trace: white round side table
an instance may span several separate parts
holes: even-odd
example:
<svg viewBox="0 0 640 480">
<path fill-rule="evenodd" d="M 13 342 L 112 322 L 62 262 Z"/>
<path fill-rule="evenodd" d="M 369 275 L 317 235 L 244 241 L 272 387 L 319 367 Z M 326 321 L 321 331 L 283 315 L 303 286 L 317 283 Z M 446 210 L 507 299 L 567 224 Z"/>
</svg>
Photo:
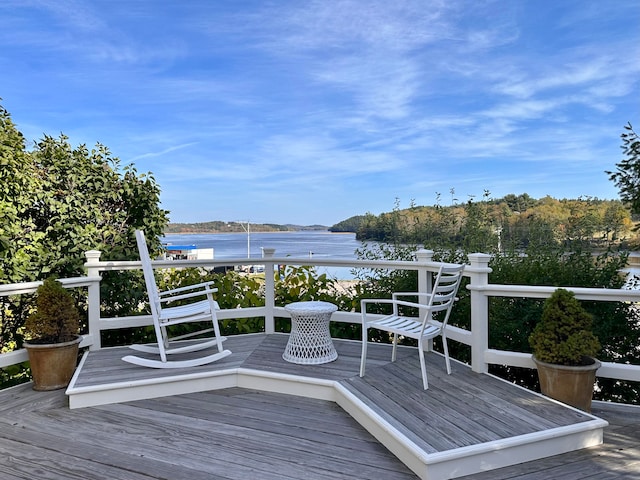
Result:
<svg viewBox="0 0 640 480">
<path fill-rule="evenodd" d="M 288 304 L 284 309 L 291 314 L 291 331 L 286 349 L 282 356 L 284 360 L 292 363 L 312 365 L 326 363 L 336 360 L 338 356 L 332 341 L 329 329 L 329 325 L 331 314 L 337 310 L 337 306 L 331 303 L 322 301 L 305 301 Z"/>
</svg>

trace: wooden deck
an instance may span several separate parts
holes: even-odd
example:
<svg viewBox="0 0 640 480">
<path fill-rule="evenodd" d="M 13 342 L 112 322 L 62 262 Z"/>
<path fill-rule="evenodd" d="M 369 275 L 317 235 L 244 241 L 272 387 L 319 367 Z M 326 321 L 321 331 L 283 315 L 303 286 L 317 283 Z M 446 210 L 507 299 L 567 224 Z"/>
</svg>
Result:
<svg viewBox="0 0 640 480">
<path fill-rule="evenodd" d="M 455 478 L 470 474 L 470 478 L 516 478 L 519 466 L 499 468 L 520 463 L 525 466 L 547 461 L 561 466 L 566 454 L 587 457 L 592 449 L 552 456 L 600 443 L 606 422 L 489 376 L 474 373 L 466 366 L 454 363 L 452 376 L 446 375 L 442 356 L 427 354 L 430 389 L 422 390 L 416 350 L 403 348 L 396 363 L 390 363 L 388 345 L 372 345 L 366 377 L 357 377 L 360 348 L 359 342 L 335 341 L 339 356 L 335 362 L 317 366 L 298 366 L 281 360 L 287 335 L 256 335 L 230 337 L 225 344 L 234 354 L 212 365 L 185 370 L 157 370 L 134 366 L 121 361 L 127 349 L 107 349 L 87 354 L 68 391 L 70 410 L 61 392 L 35 393 L 22 386 L 0 393 L 0 407 L 4 412 L 0 449 L 8 453 L 0 458 L 0 472 L 10 472 L 6 478 L 161 478 L 352 479 Z M 521 478 L 557 478 L 551 476 Z"/>
</svg>

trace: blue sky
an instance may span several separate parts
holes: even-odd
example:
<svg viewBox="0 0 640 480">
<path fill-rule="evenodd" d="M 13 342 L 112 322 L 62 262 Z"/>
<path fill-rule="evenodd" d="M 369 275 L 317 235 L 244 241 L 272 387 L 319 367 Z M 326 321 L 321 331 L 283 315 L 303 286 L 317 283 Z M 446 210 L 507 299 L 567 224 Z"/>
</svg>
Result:
<svg viewBox="0 0 640 480">
<path fill-rule="evenodd" d="M 356 214 L 390 212 L 397 197 L 401 207 L 435 204 L 437 192 L 448 205 L 454 188 L 457 200 L 480 199 L 486 189 L 495 198 L 525 192 L 532 196 L 618 198 L 617 190 L 604 172 L 621 159 L 620 136 L 626 123 L 638 124 L 640 111 L 640 1 L 574 0 L 489 1 L 477 0 L 321 0 L 245 1 L 227 0 L 1 0 L 0 5 L 0 99 L 30 143 L 44 135 L 66 134 L 73 145 L 103 143 L 125 164 L 134 162 L 139 172 L 151 171 L 162 188 L 161 200 L 174 223 L 217 220 L 331 225 Z"/>
</svg>

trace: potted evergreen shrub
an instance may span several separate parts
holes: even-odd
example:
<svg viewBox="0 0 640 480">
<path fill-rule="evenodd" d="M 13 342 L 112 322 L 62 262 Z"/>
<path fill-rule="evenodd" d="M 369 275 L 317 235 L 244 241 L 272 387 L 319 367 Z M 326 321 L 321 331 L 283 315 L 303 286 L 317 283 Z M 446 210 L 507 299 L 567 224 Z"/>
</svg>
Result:
<svg viewBox="0 0 640 480">
<path fill-rule="evenodd" d="M 64 388 L 69 384 L 77 363 L 78 349 L 81 338 L 78 334 L 79 328 L 79 313 L 72 295 L 56 279 L 50 278 L 37 288 L 36 311 L 28 317 L 25 323 L 25 341 L 24 345 L 28 352 L 33 382 L 33 390 L 52 390 Z"/>
<path fill-rule="evenodd" d="M 590 411 L 596 371 L 602 364 L 594 358 L 600 349 L 600 343 L 592 331 L 592 317 L 581 305 L 572 292 L 559 288 L 545 301 L 541 320 L 536 326 L 528 339 L 533 351 L 533 359 L 536 364 L 542 393 L 550 397 L 585 411 Z"/>
</svg>

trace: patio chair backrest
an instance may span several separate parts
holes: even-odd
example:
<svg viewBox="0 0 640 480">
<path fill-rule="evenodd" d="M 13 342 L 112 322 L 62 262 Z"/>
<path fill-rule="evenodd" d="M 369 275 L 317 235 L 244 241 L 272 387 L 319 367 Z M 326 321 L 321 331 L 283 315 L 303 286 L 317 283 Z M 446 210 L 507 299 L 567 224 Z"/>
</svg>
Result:
<svg viewBox="0 0 640 480">
<path fill-rule="evenodd" d="M 429 298 L 429 306 L 432 312 L 446 311 L 445 317 L 442 320 L 442 328 L 445 328 L 449 318 L 463 275 L 464 265 L 443 264 L 440 268 L 434 282 L 432 294 Z"/>
</svg>

